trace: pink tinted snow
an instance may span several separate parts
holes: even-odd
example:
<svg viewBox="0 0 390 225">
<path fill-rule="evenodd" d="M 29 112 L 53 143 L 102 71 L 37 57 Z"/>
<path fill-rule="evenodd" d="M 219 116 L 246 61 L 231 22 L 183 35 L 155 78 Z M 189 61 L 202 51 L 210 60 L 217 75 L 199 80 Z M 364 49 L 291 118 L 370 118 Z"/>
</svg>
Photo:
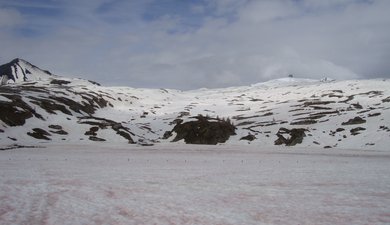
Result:
<svg viewBox="0 0 390 225">
<path fill-rule="evenodd" d="M 0 152 L 0 224 L 225 224 L 390 224 L 390 153 L 352 150 L 273 149 L 263 150 L 252 147 L 202 146 L 188 146 L 170 145 L 158 147 L 135 147 L 127 146 L 86 146 L 82 147 L 68 146 L 49 146 L 43 149 L 24 149 Z"/>
</svg>

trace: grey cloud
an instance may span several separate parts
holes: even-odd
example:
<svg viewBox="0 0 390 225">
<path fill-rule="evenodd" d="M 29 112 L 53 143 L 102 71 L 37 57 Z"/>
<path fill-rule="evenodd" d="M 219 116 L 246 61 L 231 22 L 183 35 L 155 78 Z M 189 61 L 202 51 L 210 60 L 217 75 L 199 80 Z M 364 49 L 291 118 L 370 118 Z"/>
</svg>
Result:
<svg viewBox="0 0 390 225">
<path fill-rule="evenodd" d="M 390 76 L 388 61 L 390 49 L 390 18 L 387 11 L 390 6 L 390 1 L 383 0 L 371 1 L 354 0 L 336 1 L 293 0 L 255 1 L 243 0 L 237 1 L 213 0 L 197 7 L 191 4 L 191 10 L 205 18 L 197 26 L 188 29 L 182 21 L 190 19 L 177 14 L 161 13 L 155 19 L 145 20 L 141 17 L 149 4 L 162 4 L 157 1 L 151 1 L 147 4 L 142 1 L 109 1 L 113 6 L 104 10 L 103 4 L 108 1 L 81 1 L 78 7 L 62 1 L 67 5 L 66 10 L 69 17 L 58 23 L 55 32 L 51 32 L 37 40 L 20 37 L 4 32 L 0 34 L 0 42 L 4 56 L 10 59 L 14 57 L 24 57 L 36 64 L 60 74 L 77 76 L 98 81 L 108 85 L 123 85 L 141 87 L 162 87 L 183 89 L 223 87 L 237 85 L 245 85 L 285 76 L 291 73 L 301 77 L 320 79 L 325 76 L 341 79 L 381 77 Z M 109 18 L 118 18 L 120 23 Z"/>
<path fill-rule="evenodd" d="M 23 19 L 21 15 L 18 11 L 11 9 L 4 8 L 0 8 L 0 28 L 11 28 L 20 24 L 23 23 Z"/>
</svg>

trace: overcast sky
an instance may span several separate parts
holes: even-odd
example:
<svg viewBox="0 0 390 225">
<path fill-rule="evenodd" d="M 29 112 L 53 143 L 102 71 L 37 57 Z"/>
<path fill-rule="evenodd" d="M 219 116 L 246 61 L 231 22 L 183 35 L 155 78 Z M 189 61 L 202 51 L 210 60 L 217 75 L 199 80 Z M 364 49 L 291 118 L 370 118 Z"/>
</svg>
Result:
<svg viewBox="0 0 390 225">
<path fill-rule="evenodd" d="M 190 89 L 205 87 L 209 88 L 245 85 L 282 77 L 292 74 L 296 77 L 320 79 L 325 76 L 338 79 L 390 77 L 390 0 L 0 0 L 0 64 L 8 62 L 14 58 L 19 57 L 56 74 L 94 80 L 106 85 L 140 87 Z"/>
</svg>

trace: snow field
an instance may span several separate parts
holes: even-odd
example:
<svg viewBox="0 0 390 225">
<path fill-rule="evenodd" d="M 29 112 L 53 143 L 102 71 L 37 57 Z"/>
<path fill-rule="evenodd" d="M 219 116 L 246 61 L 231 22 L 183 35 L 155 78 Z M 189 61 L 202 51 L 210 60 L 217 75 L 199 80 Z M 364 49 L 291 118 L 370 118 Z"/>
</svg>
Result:
<svg viewBox="0 0 390 225">
<path fill-rule="evenodd" d="M 390 153 L 385 151 L 339 150 L 316 150 L 300 148 L 271 148 L 263 149 L 251 146 L 207 146 L 164 144 L 152 147 L 138 147 L 131 145 L 48 145 L 44 148 L 18 149 L 0 152 L 0 224 L 390 224 Z"/>
</svg>

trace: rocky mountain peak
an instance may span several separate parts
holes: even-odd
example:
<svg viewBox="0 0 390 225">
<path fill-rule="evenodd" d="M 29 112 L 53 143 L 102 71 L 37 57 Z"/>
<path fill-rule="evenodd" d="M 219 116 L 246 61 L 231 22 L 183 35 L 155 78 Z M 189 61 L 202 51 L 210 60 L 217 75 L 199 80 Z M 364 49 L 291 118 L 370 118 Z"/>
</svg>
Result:
<svg viewBox="0 0 390 225">
<path fill-rule="evenodd" d="M 10 62 L 0 66 L 0 85 L 12 83 L 17 83 L 29 81 L 44 80 L 52 78 L 53 74 L 48 71 L 41 69 L 25 60 L 20 58 L 16 58 Z"/>
</svg>

